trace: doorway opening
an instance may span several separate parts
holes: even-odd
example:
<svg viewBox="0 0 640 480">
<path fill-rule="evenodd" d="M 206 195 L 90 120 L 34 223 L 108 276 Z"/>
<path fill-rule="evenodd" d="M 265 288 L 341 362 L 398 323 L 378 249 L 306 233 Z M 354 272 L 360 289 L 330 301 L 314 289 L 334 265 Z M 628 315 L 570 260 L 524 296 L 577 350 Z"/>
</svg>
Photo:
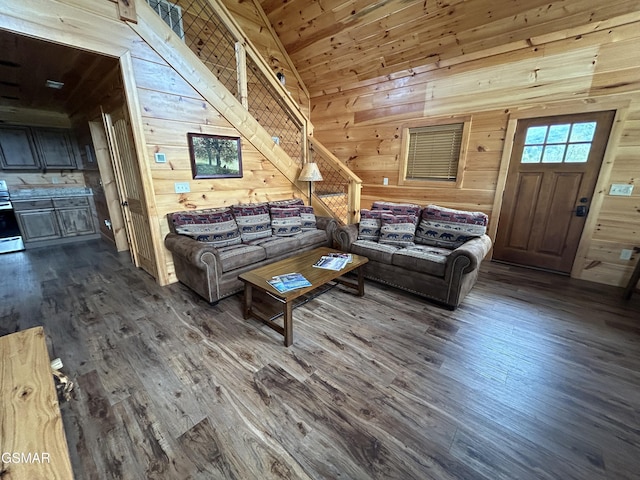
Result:
<svg viewBox="0 0 640 480">
<path fill-rule="evenodd" d="M 98 53 L 44 39 L 34 38 L 0 29 L 0 44 L 3 48 L 3 63 L 0 68 L 0 122 L 7 125 L 67 129 L 78 145 L 78 168 L 40 171 L 38 175 L 25 175 L 20 171 L 3 172 L 11 188 L 45 188 L 86 187 L 91 189 L 97 217 L 97 229 L 101 239 L 116 246 L 117 251 L 130 250 L 134 263 L 156 277 L 157 271 L 155 259 L 149 252 L 149 241 L 132 243 L 137 231 L 144 231 L 143 239 L 148 240 L 150 236 L 143 227 L 148 225 L 143 203 L 130 223 L 123 221 L 123 211 L 139 197 L 142 188 L 131 130 L 131 123 L 127 116 L 127 98 L 121 58 Z M 104 121 L 103 112 L 119 112 L 120 117 L 114 118 L 110 130 Z M 123 164 L 128 167 L 120 177 L 114 174 L 114 169 Z M 139 193 L 123 195 L 125 181 L 129 192 Z M 120 140 L 118 148 L 113 147 L 117 136 Z M 143 256 L 139 255 L 140 245 L 144 245 Z"/>
</svg>

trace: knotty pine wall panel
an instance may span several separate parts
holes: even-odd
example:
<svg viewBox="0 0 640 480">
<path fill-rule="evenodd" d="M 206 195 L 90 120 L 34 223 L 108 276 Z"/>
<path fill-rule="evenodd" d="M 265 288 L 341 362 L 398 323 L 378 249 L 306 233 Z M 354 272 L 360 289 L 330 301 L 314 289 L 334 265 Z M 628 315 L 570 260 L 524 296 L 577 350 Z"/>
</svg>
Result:
<svg viewBox="0 0 640 480">
<path fill-rule="evenodd" d="M 640 254 L 634 252 L 630 261 L 620 259 L 621 249 L 633 249 L 640 246 L 640 186 L 637 181 L 640 177 L 640 132 L 637 127 L 640 119 L 640 98 L 631 104 L 615 154 L 614 165 L 604 192 L 604 200 L 599 211 L 590 213 L 597 215 L 596 226 L 588 249 L 584 259 L 577 259 L 582 268 L 580 278 L 624 287 L 631 276 L 635 262 L 639 261 Z M 612 196 L 608 195 L 609 188 L 612 183 L 635 185 L 631 197 Z"/>
<path fill-rule="evenodd" d="M 155 76 L 149 73 L 158 69 L 158 65 L 143 61 L 136 63 L 136 73 L 139 68 L 145 81 L 137 84 L 151 175 L 160 234 L 162 238 L 169 232 L 166 214 L 174 211 L 216 207 L 237 203 L 254 202 L 293 197 L 294 188 L 288 180 L 247 142 L 242 142 L 243 177 L 236 179 L 193 179 L 186 135 L 191 132 L 232 136 L 238 136 L 238 132 L 210 105 L 206 102 L 189 86 L 176 78 L 172 82 L 146 83 Z M 176 281 L 172 257 L 166 250 L 164 256 L 169 283 Z M 177 195 L 174 191 L 175 182 L 189 182 L 191 192 Z M 153 155 L 157 152 L 166 153 L 167 163 L 155 163 Z M 181 94 L 175 94 L 171 91 L 175 84 Z M 160 71 L 165 71 L 166 67 L 161 65 Z"/>
<path fill-rule="evenodd" d="M 316 128 L 314 135 L 363 179 L 362 204 L 365 208 L 378 199 L 403 202 L 436 203 L 451 207 L 486 211 L 493 225 L 497 221 L 492 212 L 495 199 L 503 194 L 498 189 L 504 147 L 513 140 L 505 138 L 508 122 L 514 112 L 521 118 L 530 110 L 538 117 L 545 108 L 558 113 L 554 106 L 561 105 L 560 111 L 575 113 L 589 109 L 591 104 L 601 104 L 603 110 L 632 102 L 616 150 L 610 157 L 612 164 L 606 190 L 599 193 L 605 197 L 600 211 L 590 212 L 597 217 L 593 231 L 586 232 L 586 256 L 576 259 L 579 278 L 616 285 L 625 285 L 638 254 L 630 261 L 619 261 L 620 249 L 640 246 L 640 187 L 636 187 L 632 198 L 610 197 L 607 192 L 611 183 L 635 183 L 640 175 L 640 51 L 632 46 L 640 43 L 640 22 L 623 26 L 573 37 L 547 32 L 536 38 L 544 43 L 483 58 L 455 61 L 446 67 L 436 68 L 431 66 L 379 79 L 342 84 L 339 92 L 333 91 L 325 95 L 314 88 L 312 92 L 312 120 Z M 434 183 L 424 187 L 398 186 L 398 168 L 401 142 L 397 136 L 403 125 L 422 120 L 447 119 L 458 115 L 470 115 L 472 119 L 468 149 L 461 189 Z M 384 177 L 389 178 L 389 186 L 381 185 Z"/>
</svg>

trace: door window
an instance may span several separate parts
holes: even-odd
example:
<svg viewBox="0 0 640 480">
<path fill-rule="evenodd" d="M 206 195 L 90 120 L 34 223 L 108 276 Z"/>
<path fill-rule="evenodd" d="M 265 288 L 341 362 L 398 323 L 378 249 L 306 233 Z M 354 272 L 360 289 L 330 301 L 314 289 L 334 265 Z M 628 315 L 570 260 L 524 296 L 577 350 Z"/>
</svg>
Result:
<svg viewBox="0 0 640 480">
<path fill-rule="evenodd" d="M 578 122 L 572 123 L 541 125 L 532 126 L 527 129 L 522 156 L 521 163 L 587 163 L 596 127 L 596 122 Z"/>
</svg>

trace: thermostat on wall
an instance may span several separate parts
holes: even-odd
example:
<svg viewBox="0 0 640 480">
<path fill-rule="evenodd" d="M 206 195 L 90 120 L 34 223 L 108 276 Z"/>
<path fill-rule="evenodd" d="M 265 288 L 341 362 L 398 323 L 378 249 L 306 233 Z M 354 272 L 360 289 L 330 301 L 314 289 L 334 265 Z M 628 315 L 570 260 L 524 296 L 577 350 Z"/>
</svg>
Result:
<svg viewBox="0 0 640 480">
<path fill-rule="evenodd" d="M 165 153 L 155 153 L 155 162 L 158 163 L 166 163 L 166 157 Z"/>
</svg>

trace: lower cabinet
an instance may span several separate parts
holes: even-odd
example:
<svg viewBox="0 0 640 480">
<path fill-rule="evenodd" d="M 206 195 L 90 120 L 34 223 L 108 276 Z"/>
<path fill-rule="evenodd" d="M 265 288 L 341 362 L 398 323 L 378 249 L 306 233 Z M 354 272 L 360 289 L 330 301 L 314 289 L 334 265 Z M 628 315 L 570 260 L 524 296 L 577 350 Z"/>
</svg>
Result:
<svg viewBox="0 0 640 480">
<path fill-rule="evenodd" d="M 42 209 L 36 209 L 16 212 L 16 216 L 22 233 L 24 242 L 35 241 L 40 241 L 54 239 L 61 237 L 55 210 L 52 208 L 46 208 Z"/>
<path fill-rule="evenodd" d="M 93 234 L 96 233 L 96 229 L 93 212 L 88 197 L 79 197 L 70 199 L 54 199 L 53 201 L 59 224 L 61 236 L 64 237 Z"/>
<path fill-rule="evenodd" d="M 95 209 L 92 197 L 70 197 L 22 201 L 14 201 L 13 205 L 26 247 L 33 246 L 42 246 L 72 240 L 76 237 L 88 238 L 93 235 L 96 239 L 99 235 L 96 220 Z"/>
</svg>

